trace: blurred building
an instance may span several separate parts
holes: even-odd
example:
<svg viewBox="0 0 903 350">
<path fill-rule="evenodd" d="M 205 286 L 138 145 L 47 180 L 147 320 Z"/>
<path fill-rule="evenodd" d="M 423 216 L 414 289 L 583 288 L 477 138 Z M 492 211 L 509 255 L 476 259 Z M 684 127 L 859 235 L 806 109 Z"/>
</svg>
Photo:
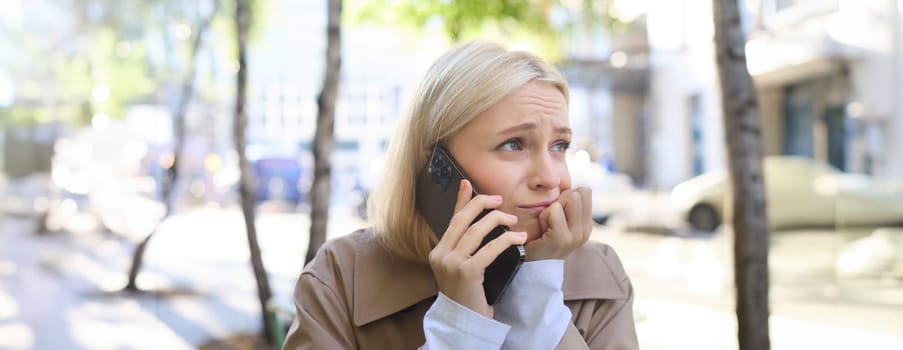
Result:
<svg viewBox="0 0 903 350">
<path fill-rule="evenodd" d="M 65 125 L 54 116 L 39 118 L 41 122 L 29 123 L 11 123 L 13 107 L 33 108 L 44 106 L 52 106 L 55 112 L 67 103 L 57 98 L 60 88 L 44 74 L 35 74 L 30 62 L 28 53 L 21 54 L 17 34 L 24 30 L 36 30 L 46 34 L 46 41 L 67 30 L 70 23 L 61 10 L 48 1 L 35 1 L 29 2 L 15 0 L 4 3 L 4 10 L 0 12 L 0 20 L 4 37 L 0 42 L 0 52 L 4 53 L 0 59 L 0 172 L 12 178 L 21 177 L 36 173 L 49 172 L 54 140 L 68 131 Z M 27 16 L 28 10 L 39 12 L 44 16 Z M 40 47 L 45 42 L 31 43 L 35 47 Z"/>
<path fill-rule="evenodd" d="M 742 2 L 743 27 L 748 33 L 747 55 L 748 65 L 758 91 L 762 120 L 765 155 L 796 155 L 823 160 L 842 170 L 894 177 L 903 177 L 903 111 L 901 101 L 903 33 L 900 24 L 901 11 L 895 0 L 861 2 L 841 0 L 751 0 Z M 652 0 L 647 13 L 650 53 L 649 124 L 647 128 L 649 186 L 666 188 L 702 172 L 725 167 L 725 151 L 719 87 L 714 52 L 711 0 Z"/>
<path fill-rule="evenodd" d="M 14 178 L 23 177 L 31 174 L 50 171 L 51 158 L 53 153 L 53 143 L 65 128 L 61 123 L 46 123 L 38 125 L 15 125 L 5 126 L 0 132 L 0 168 L 5 175 Z"/>
<path fill-rule="evenodd" d="M 414 38 L 389 29 L 365 26 L 345 25 L 342 29 L 342 55 L 340 85 L 335 118 L 335 151 L 333 155 L 333 188 L 337 194 L 351 190 L 356 185 L 368 182 L 359 178 L 369 176 L 374 162 L 379 162 L 386 150 L 398 118 L 403 112 L 418 81 L 431 63 L 449 44 L 439 36 Z M 309 169 L 317 116 L 317 97 L 322 86 L 325 56 L 326 1 L 280 1 L 273 3 L 275 9 L 260 38 L 250 49 L 250 81 L 248 138 L 249 144 L 258 145 L 263 157 L 268 153 L 297 154 Z M 342 196 L 333 196 L 340 201 Z"/>
<path fill-rule="evenodd" d="M 790 154 L 816 158 L 827 162 L 841 169 L 884 176 L 903 177 L 903 111 L 901 107 L 901 74 L 903 33 L 900 26 L 900 9 L 896 0 L 850 1 L 846 0 L 792 1 L 763 0 L 754 11 L 754 23 L 747 46 L 750 72 L 754 75 L 762 106 L 766 154 Z"/>
<path fill-rule="evenodd" d="M 559 67 L 569 82 L 571 93 L 570 109 L 572 126 L 576 131 L 575 137 L 588 140 L 596 162 L 606 164 L 608 169 L 627 174 L 636 182 L 646 182 L 650 167 L 648 153 L 649 141 L 647 137 L 649 93 L 650 85 L 649 49 L 645 18 L 639 18 L 629 24 L 629 29 L 623 33 L 616 35 L 609 41 L 607 33 L 566 41 L 569 48 L 568 59 Z"/>
<path fill-rule="evenodd" d="M 649 176 L 646 185 L 655 188 L 668 188 L 683 180 L 706 171 L 724 167 L 724 142 L 720 108 L 720 94 L 713 50 L 713 26 L 711 0 L 691 0 L 673 1 L 651 0 L 648 7 L 647 17 L 650 52 L 649 126 L 646 130 L 650 141 L 648 150 Z"/>
</svg>

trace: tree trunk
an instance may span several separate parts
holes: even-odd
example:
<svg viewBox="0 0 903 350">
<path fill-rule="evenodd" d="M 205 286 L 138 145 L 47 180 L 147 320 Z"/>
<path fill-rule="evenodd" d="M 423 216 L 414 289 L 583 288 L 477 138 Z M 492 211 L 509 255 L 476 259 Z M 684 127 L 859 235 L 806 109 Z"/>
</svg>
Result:
<svg viewBox="0 0 903 350">
<path fill-rule="evenodd" d="M 768 263 L 768 232 L 760 136 L 761 132 L 760 119 L 754 86 L 746 65 L 745 42 L 737 0 L 716 0 L 713 7 L 714 13 L 716 55 L 722 95 L 722 108 L 728 157 L 729 172 L 733 190 L 732 203 L 734 242 L 734 264 L 737 295 L 736 307 L 738 324 L 738 341 L 740 350 L 761 350 L 770 348 L 768 320 L 769 315 L 768 292 L 769 286 Z"/>
<path fill-rule="evenodd" d="M 245 133 L 247 122 L 245 111 L 245 105 L 247 93 L 247 67 L 248 69 L 246 44 L 250 22 L 250 18 L 248 0 L 237 0 L 235 16 L 237 32 L 238 58 L 239 67 L 237 75 L 237 88 L 234 121 L 234 140 L 238 155 L 240 172 L 239 186 L 241 206 L 249 245 L 252 268 L 256 280 L 263 324 L 263 334 L 269 343 L 273 344 L 275 340 L 272 333 L 274 327 L 268 311 L 267 305 L 272 295 L 258 242 L 255 223 L 254 196 L 247 156 L 245 152 L 246 144 Z"/>
<path fill-rule="evenodd" d="M 191 55 L 186 75 L 182 85 L 182 91 L 177 108 L 173 116 L 174 138 L 173 161 L 163 177 L 161 187 L 162 198 L 165 208 L 163 217 L 136 247 L 128 274 L 128 282 L 124 290 L 131 291 L 138 291 L 136 282 L 137 276 L 140 271 L 143 261 L 143 256 L 151 239 L 158 229 L 161 223 L 173 213 L 176 198 L 175 185 L 178 178 L 181 155 L 184 147 L 186 130 L 185 114 L 193 96 L 198 53 L 201 46 L 203 37 L 217 11 L 217 0 L 213 1 L 213 10 L 198 25 L 191 49 Z"/>
<path fill-rule="evenodd" d="M 338 92 L 338 83 L 340 71 L 341 51 L 341 22 L 342 0 L 329 0 L 328 5 L 326 60 L 324 79 L 322 89 L 317 99 L 318 109 L 317 123 L 313 148 L 314 162 L 314 177 L 311 192 L 310 239 L 305 262 L 311 261 L 320 247 L 325 241 L 328 219 L 331 165 L 330 158 L 334 148 L 334 125 L 335 103 Z"/>
</svg>

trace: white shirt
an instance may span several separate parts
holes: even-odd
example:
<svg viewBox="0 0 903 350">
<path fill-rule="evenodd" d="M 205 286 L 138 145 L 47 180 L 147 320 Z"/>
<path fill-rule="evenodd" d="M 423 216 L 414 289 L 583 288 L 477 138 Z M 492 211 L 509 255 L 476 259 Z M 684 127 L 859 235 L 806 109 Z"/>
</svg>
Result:
<svg viewBox="0 0 903 350">
<path fill-rule="evenodd" d="M 422 348 L 434 350 L 447 349 L 554 349 L 560 341 L 564 334 L 571 317 L 570 310 L 564 305 L 562 288 L 564 268 L 564 259 L 524 262 L 509 286 L 502 299 L 494 305 L 494 319 L 488 318 L 450 299 L 440 292 L 437 298 L 424 317 L 423 325 L 426 343 Z"/>
</svg>

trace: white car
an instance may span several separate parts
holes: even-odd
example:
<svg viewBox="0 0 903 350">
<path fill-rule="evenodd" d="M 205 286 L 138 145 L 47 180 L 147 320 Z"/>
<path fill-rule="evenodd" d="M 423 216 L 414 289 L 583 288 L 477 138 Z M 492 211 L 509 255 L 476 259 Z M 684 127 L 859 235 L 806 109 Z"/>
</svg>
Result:
<svg viewBox="0 0 903 350">
<path fill-rule="evenodd" d="M 766 191 L 767 213 L 770 228 L 779 228 L 823 226 L 866 226 L 903 224 L 903 185 L 886 182 L 880 182 L 864 175 L 844 173 L 823 162 L 801 157 L 787 156 L 769 156 L 764 159 L 764 174 Z M 725 203 L 729 203 L 726 193 L 728 184 L 726 171 L 720 170 L 700 175 L 680 184 L 672 190 L 672 205 L 693 229 L 710 231 L 716 229 L 723 220 Z"/>
<path fill-rule="evenodd" d="M 611 216 L 629 209 L 630 199 L 634 193 L 635 189 L 629 176 L 625 174 L 607 171 L 600 164 L 592 162 L 587 152 L 582 150 L 569 155 L 567 161 L 573 187 L 587 187 L 592 190 L 593 220 L 599 224 L 604 224 Z"/>
</svg>

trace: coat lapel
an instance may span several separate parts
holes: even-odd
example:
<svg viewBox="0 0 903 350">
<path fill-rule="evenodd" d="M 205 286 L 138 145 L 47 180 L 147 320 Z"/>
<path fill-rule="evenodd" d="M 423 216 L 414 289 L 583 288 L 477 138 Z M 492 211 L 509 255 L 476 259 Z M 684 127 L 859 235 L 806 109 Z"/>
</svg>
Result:
<svg viewBox="0 0 903 350">
<path fill-rule="evenodd" d="M 418 263 L 395 256 L 384 249 L 378 242 L 375 235 L 369 230 L 364 234 L 356 253 L 354 267 L 353 322 L 358 327 L 401 311 L 425 299 L 435 296 L 438 291 L 432 271 L 428 264 Z"/>
<path fill-rule="evenodd" d="M 386 250 L 378 243 L 376 235 L 369 229 L 360 234 L 355 248 L 353 282 L 353 323 L 359 327 L 391 315 L 437 295 L 438 289 L 431 269 L 428 264 L 418 263 L 395 256 Z M 565 261 L 563 293 L 566 300 L 597 299 L 620 299 L 627 298 L 629 293 L 624 282 L 627 277 L 614 251 L 606 245 L 596 242 L 588 242 L 571 254 Z"/>
</svg>

